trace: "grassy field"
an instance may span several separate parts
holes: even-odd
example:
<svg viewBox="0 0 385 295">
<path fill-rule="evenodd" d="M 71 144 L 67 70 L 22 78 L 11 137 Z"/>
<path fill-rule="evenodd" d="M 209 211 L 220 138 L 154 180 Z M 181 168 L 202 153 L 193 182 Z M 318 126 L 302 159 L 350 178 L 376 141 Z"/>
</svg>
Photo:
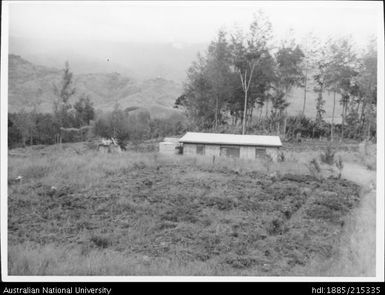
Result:
<svg viewBox="0 0 385 295">
<path fill-rule="evenodd" d="M 342 253 L 340 246 L 347 219 L 360 204 L 359 186 L 351 181 L 334 177 L 336 170 L 321 164 L 323 177 L 310 173 L 308 163 L 314 157 L 319 157 L 319 150 L 299 151 L 294 147 L 286 150 L 286 161 L 279 163 L 264 161 L 247 162 L 242 160 L 175 157 L 162 156 L 154 152 L 138 152 L 130 151 L 119 154 L 103 154 L 89 149 L 85 143 L 11 150 L 9 154 L 8 184 L 8 237 L 9 249 L 8 266 L 10 275 L 247 275 L 260 276 L 283 275 L 306 275 L 316 261 L 331 261 Z M 348 148 L 337 153 L 345 161 L 364 161 L 366 157 L 359 157 L 359 150 Z M 19 176 L 23 177 L 21 181 L 15 179 Z"/>
</svg>

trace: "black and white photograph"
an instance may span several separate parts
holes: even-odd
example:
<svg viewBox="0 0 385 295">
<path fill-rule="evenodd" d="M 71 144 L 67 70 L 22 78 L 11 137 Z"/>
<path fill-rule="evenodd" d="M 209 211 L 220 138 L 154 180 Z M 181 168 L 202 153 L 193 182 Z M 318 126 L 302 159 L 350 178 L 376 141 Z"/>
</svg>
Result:
<svg viewBox="0 0 385 295">
<path fill-rule="evenodd" d="M 383 2 L 372 1 L 2 1 L 1 81 L 1 256 L 2 278 L 10 281 L 42 279 L 70 281 L 75 278 L 118 280 L 130 279 L 169 280 L 234 280 L 279 281 L 287 278 L 298 281 L 323 280 L 384 281 L 384 35 Z"/>
</svg>

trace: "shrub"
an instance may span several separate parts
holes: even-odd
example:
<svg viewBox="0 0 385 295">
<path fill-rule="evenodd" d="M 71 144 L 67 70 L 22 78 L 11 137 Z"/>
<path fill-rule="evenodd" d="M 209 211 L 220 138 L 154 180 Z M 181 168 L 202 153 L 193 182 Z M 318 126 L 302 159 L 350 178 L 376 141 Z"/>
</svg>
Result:
<svg viewBox="0 0 385 295">
<path fill-rule="evenodd" d="M 317 160 L 315 159 L 316 158 L 312 159 L 310 163 L 312 167 L 313 167 L 316 172 L 320 173 L 321 171 L 321 169 Z"/>
<path fill-rule="evenodd" d="M 285 153 L 284 152 L 280 152 L 279 154 L 278 152 L 278 158 L 277 156 L 278 162 L 284 162 L 285 160 Z"/>
<path fill-rule="evenodd" d="M 330 145 L 329 145 L 323 153 L 321 153 L 320 158 L 322 162 L 328 164 L 328 165 L 332 165 L 334 162 L 335 151 L 334 151 Z"/>
<path fill-rule="evenodd" d="M 283 227 L 284 221 L 280 218 L 273 218 L 268 224 L 266 230 L 269 235 L 276 235 L 282 233 L 283 229 Z"/>
<path fill-rule="evenodd" d="M 311 175 L 316 178 L 319 179 L 321 178 L 321 168 L 318 162 L 314 157 L 310 162 L 310 163 L 306 165 Z"/>
<path fill-rule="evenodd" d="M 98 247 L 101 248 L 106 248 L 111 244 L 110 240 L 107 237 L 95 235 L 93 236 L 92 236 L 90 240 Z"/>
<path fill-rule="evenodd" d="M 339 171 L 338 179 L 339 177 L 340 179 L 342 171 L 343 167 L 343 162 L 341 156 L 339 156 L 335 163 L 337 168 Z"/>
</svg>

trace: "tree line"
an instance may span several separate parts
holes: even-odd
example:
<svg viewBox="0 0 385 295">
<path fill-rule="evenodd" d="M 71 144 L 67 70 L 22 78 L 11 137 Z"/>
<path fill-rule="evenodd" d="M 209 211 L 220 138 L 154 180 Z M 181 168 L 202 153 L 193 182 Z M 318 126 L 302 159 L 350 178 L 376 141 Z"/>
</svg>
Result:
<svg viewBox="0 0 385 295">
<path fill-rule="evenodd" d="M 322 43 L 313 35 L 308 36 L 306 44 L 297 44 L 294 40 L 285 40 L 276 46 L 272 40 L 272 26 L 269 19 L 260 11 L 254 18 L 247 31 L 236 29 L 229 32 L 221 29 L 204 54 L 199 54 L 188 70 L 183 93 L 175 102 L 175 107 L 183 109 L 192 123 L 198 129 L 217 131 L 230 130 L 244 134 L 248 132 L 269 133 L 286 136 L 301 132 L 313 137 L 328 136 L 332 141 L 336 137 L 361 139 L 374 137 L 376 133 L 377 60 L 376 42 L 372 41 L 364 52 L 357 54 L 350 38 L 330 39 Z M 289 105 L 288 97 L 295 86 L 303 89 L 303 97 L 294 97 L 303 101 L 303 109 L 295 116 L 288 116 L 287 109 Z M 315 119 L 308 118 L 305 109 L 309 90 L 317 93 Z M 325 93 L 331 93 L 333 98 L 332 122 L 325 122 Z M 338 102 L 342 107 L 342 123 L 335 124 L 336 113 L 335 108 Z"/>
</svg>

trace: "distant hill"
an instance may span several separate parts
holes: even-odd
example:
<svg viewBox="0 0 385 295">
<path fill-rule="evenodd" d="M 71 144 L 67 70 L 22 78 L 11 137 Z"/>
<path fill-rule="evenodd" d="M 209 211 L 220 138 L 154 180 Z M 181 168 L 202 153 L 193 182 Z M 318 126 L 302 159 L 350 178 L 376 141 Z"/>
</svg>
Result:
<svg viewBox="0 0 385 295">
<path fill-rule="evenodd" d="M 74 71 L 74 82 L 76 90 L 76 94 L 72 100 L 75 101 L 81 94 L 85 94 L 89 95 L 96 108 L 102 110 L 112 110 L 117 102 L 121 108 L 136 107 L 147 108 L 150 112 L 152 117 L 163 117 L 178 111 L 172 108 L 176 99 L 182 92 L 182 85 L 173 81 L 161 78 L 149 79 L 141 81 L 137 81 L 133 79 L 122 75 L 118 73 L 100 73 L 78 74 Z M 27 110 L 37 106 L 40 111 L 44 112 L 48 112 L 52 111 L 54 95 L 53 90 L 53 85 L 60 82 L 62 75 L 62 70 L 59 69 L 36 65 L 16 55 L 9 54 L 9 112 L 19 111 L 23 108 Z"/>
<path fill-rule="evenodd" d="M 145 108 L 149 110 L 152 117 L 164 117 L 177 112 L 173 107 L 176 98 L 182 94 L 182 84 L 174 81 L 165 79 L 160 77 L 138 81 L 116 72 L 108 73 L 98 73 L 78 74 L 74 70 L 74 79 L 77 92 L 74 99 L 83 94 L 88 94 L 98 110 L 112 110 L 117 102 L 122 108 Z M 61 82 L 62 70 L 52 67 L 36 65 L 17 55 L 9 54 L 9 112 L 20 111 L 22 108 L 29 109 L 35 105 L 39 106 L 40 111 L 51 112 L 53 99 L 53 84 Z M 302 88 L 294 88 L 288 96 L 289 103 L 288 114 L 295 115 L 302 111 L 304 93 Z M 317 94 L 312 91 L 313 86 L 309 85 L 305 114 L 314 118 L 316 114 L 316 104 Z M 325 101 L 326 119 L 331 117 L 333 105 L 333 95 L 325 92 L 324 97 Z M 335 116 L 337 122 L 341 115 L 342 109 L 339 103 L 339 94 L 337 96 Z"/>
<path fill-rule="evenodd" d="M 19 55 L 33 63 L 48 67 L 63 68 L 65 61 L 69 61 L 71 67 L 76 74 L 97 73 L 106 73 L 117 72 L 127 76 L 142 80 L 158 77 L 179 82 L 180 83 L 184 81 L 186 77 L 186 72 L 192 61 L 196 58 L 198 53 L 206 50 L 208 44 L 204 43 L 189 44 L 165 43 L 159 43 L 111 42 L 105 41 L 77 40 L 73 42 L 64 41 L 59 39 L 54 41 L 35 38 L 24 38 L 9 36 L 9 52 L 15 54 Z"/>
</svg>

